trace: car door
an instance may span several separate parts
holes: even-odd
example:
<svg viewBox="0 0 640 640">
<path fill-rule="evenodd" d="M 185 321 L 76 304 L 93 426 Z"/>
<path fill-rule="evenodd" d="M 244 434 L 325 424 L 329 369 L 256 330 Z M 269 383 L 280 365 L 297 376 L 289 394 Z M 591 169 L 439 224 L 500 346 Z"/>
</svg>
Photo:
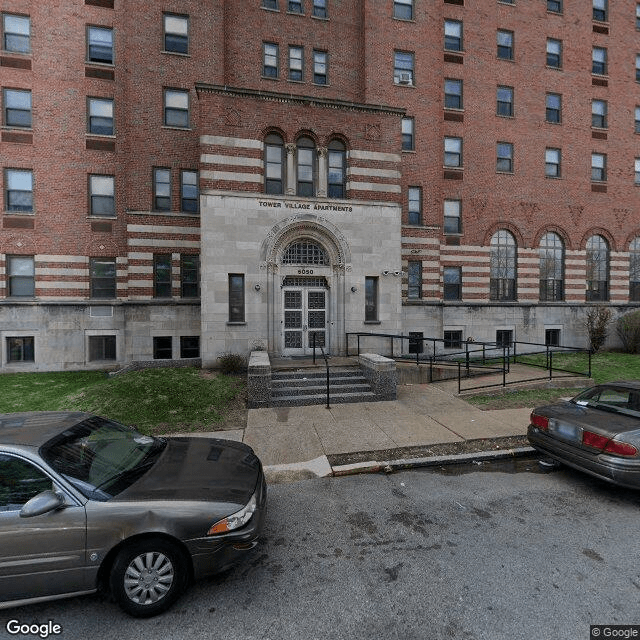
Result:
<svg viewBox="0 0 640 640">
<path fill-rule="evenodd" d="M 50 475 L 31 461 L 18 455 L 0 452 L 0 602 L 46 597 L 92 590 L 86 566 L 86 519 L 85 508 L 70 495 L 65 495 L 65 505 L 61 508 L 37 516 L 21 517 L 20 511 L 26 502 L 43 491 L 55 489 L 61 493 Z"/>
</svg>

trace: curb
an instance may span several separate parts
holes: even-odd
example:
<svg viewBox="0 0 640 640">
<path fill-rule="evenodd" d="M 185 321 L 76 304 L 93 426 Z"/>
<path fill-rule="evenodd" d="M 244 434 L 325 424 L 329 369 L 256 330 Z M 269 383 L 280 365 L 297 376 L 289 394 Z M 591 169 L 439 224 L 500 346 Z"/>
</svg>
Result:
<svg viewBox="0 0 640 640">
<path fill-rule="evenodd" d="M 470 463 L 524 457 L 535 453 L 535 449 L 528 447 L 520 447 L 513 449 L 507 449 L 492 451 L 484 451 L 446 456 L 435 456 L 411 459 L 402 459 L 387 461 L 371 461 L 333 467 L 333 476 L 343 476 L 367 473 L 390 472 L 414 468 Z"/>
</svg>

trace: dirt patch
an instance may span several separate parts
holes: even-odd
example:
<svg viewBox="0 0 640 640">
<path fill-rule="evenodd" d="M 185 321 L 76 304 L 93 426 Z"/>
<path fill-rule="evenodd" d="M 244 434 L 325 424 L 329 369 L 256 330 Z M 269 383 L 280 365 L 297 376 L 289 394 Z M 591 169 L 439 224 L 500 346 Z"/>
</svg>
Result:
<svg viewBox="0 0 640 640">
<path fill-rule="evenodd" d="M 469 440 L 461 442 L 440 444 L 428 446 L 400 448 L 332 455 L 327 456 L 331 466 L 351 464 L 362 462 L 375 461 L 382 462 L 405 459 L 453 455 L 510 449 L 529 446 L 526 436 L 510 436 L 505 437 Z"/>
</svg>

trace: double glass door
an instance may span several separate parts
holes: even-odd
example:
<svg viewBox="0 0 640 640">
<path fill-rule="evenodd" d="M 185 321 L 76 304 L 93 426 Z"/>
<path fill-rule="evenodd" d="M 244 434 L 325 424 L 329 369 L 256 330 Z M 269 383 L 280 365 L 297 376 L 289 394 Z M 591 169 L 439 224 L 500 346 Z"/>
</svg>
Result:
<svg viewBox="0 0 640 640">
<path fill-rule="evenodd" d="M 283 291 L 284 335 L 284 348 L 283 355 L 307 355 L 313 352 L 314 338 L 316 347 L 323 347 L 327 352 L 327 289 L 310 287 L 285 287 Z"/>
</svg>

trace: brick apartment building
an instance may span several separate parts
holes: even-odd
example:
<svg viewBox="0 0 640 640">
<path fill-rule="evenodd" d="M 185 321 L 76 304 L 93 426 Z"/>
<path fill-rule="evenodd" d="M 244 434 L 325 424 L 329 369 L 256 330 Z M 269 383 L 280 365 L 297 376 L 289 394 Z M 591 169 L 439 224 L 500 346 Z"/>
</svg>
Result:
<svg viewBox="0 0 640 640">
<path fill-rule="evenodd" d="M 545 342 L 584 346 L 584 310 L 596 303 L 610 304 L 618 314 L 640 302 L 640 3 L 630 0 L 255 0 L 200 0 L 145 2 L 127 0 L 3 1 L 1 50 L 0 371 L 92 368 L 138 360 L 200 358 L 204 366 L 213 365 L 219 354 L 262 348 L 279 355 L 304 355 L 314 337 L 332 353 L 344 353 L 346 332 L 419 333 L 446 340 L 441 349 L 456 349 L 464 340 Z"/>
</svg>

